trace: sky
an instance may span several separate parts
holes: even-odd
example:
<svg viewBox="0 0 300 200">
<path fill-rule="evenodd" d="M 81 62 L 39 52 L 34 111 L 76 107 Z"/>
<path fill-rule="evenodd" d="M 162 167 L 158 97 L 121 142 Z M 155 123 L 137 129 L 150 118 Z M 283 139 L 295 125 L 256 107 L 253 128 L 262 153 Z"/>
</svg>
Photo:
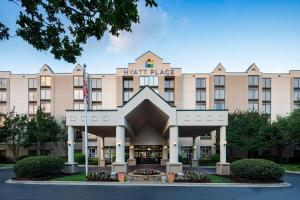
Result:
<svg viewBox="0 0 300 200">
<path fill-rule="evenodd" d="M 145 8 L 143 0 L 139 3 L 140 24 L 134 24 L 131 33 L 122 32 L 118 38 L 106 33 L 100 42 L 92 38 L 83 46 L 84 52 L 76 61 L 80 64 L 86 63 L 88 73 L 115 73 L 117 67 L 125 67 L 143 53 L 149 50 L 161 57 L 166 62 L 171 63 L 171 67 L 182 67 L 184 73 L 209 73 L 221 62 L 227 71 L 244 72 L 253 62 L 264 72 L 287 72 L 292 69 L 300 70 L 300 0 L 157 0 L 158 8 Z M 55 60 L 51 53 L 38 51 L 20 38 L 14 37 L 7 41 L 0 41 L 0 71 L 12 71 L 12 73 L 37 73 L 44 64 L 48 64 L 55 72 L 71 72 L 76 65 L 60 60 Z M 0 0 L 0 21 L 12 29 L 16 28 L 15 22 L 18 16 L 19 10 L 18 6 L 6 0 Z"/>
</svg>

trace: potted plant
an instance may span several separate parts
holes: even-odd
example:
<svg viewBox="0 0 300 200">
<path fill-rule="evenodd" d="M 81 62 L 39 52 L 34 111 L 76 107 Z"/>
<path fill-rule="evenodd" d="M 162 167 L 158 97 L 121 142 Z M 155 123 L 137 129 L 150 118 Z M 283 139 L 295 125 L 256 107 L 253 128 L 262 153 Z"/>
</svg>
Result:
<svg viewBox="0 0 300 200">
<path fill-rule="evenodd" d="M 175 179 L 175 173 L 174 172 L 171 172 L 167 173 L 168 182 L 171 183 L 173 183 Z"/>
<path fill-rule="evenodd" d="M 126 173 L 124 172 L 119 172 L 118 174 L 118 178 L 119 182 L 123 182 L 121 183 L 125 182 Z"/>
</svg>

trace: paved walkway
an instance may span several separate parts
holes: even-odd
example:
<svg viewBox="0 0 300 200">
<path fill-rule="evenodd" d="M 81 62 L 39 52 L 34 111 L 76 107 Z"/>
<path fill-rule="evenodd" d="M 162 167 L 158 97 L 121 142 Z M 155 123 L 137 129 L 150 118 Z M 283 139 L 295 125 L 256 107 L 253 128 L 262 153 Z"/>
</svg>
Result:
<svg viewBox="0 0 300 200">
<path fill-rule="evenodd" d="M 145 187 L 127 186 L 113 187 L 115 186 L 86 186 L 46 185 L 28 185 L 8 184 L 2 183 L 7 179 L 13 177 L 14 175 L 11 169 L 0 169 L 0 199 L 3 200 L 106 200 L 116 200 L 120 199 L 141 200 L 162 200 L 160 199 L 169 200 L 186 200 L 191 199 L 204 200 L 254 200 L 266 200 L 270 199 L 275 200 L 299 200 L 300 194 L 300 175 L 294 174 L 287 174 L 284 178 L 284 180 L 292 184 L 294 187 L 282 188 L 226 188 L 222 187 L 218 188 L 206 187 L 155 187 L 149 186 Z"/>
</svg>

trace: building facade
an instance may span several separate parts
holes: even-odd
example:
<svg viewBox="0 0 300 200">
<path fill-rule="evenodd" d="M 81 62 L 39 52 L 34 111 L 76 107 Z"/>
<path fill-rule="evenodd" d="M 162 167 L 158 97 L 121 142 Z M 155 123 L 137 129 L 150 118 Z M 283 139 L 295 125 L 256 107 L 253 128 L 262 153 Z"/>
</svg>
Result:
<svg viewBox="0 0 300 200">
<path fill-rule="evenodd" d="M 164 63 L 162 58 L 149 51 L 136 59 L 134 63 L 129 63 L 127 68 L 116 68 L 116 74 L 88 74 L 89 97 L 88 106 L 91 113 L 119 111 L 137 96 L 153 92 L 172 108 L 176 108 L 174 115 L 180 118 L 181 112 L 200 111 L 196 113 L 184 113 L 188 116 L 203 117 L 201 113 L 209 112 L 205 118 L 218 117 L 218 112 L 226 111 L 231 112 L 238 110 L 249 110 L 258 111 L 269 115 L 271 120 L 275 120 L 277 115 L 285 115 L 300 106 L 300 70 L 292 70 L 287 73 L 262 73 L 254 63 L 244 72 L 227 72 L 221 63 L 210 73 L 183 73 L 181 68 L 173 68 L 170 63 Z M 75 135 L 74 152 L 83 151 L 82 144 L 82 127 L 80 117 L 84 108 L 83 93 L 83 68 L 78 64 L 71 73 L 54 73 L 49 66 L 44 65 L 37 74 L 14 74 L 4 71 L 0 72 L 0 113 L 6 113 L 13 109 L 19 113 L 28 113 L 30 116 L 34 114 L 39 106 L 59 120 L 66 119 Z M 125 127 L 125 133 L 124 152 L 126 159 L 135 159 L 135 163 L 160 163 L 170 157 L 170 151 L 164 151 L 170 148 L 170 135 L 165 136 L 166 129 L 170 130 L 168 113 L 161 111 L 164 106 L 157 107 L 154 96 L 152 101 L 146 95 L 143 100 L 124 116 L 131 127 Z M 195 159 L 203 158 L 215 153 L 216 127 L 226 126 L 227 117 L 222 126 L 216 120 L 214 124 L 209 124 L 209 128 L 189 128 L 189 119 L 185 119 L 186 125 L 179 126 L 178 152 L 186 162 Z M 115 160 L 118 143 L 115 129 L 110 131 L 111 126 L 99 128 L 95 125 L 89 128 L 89 156 L 102 159 L 107 163 L 111 163 Z M 53 150 L 50 146 L 44 149 L 44 154 L 63 154 L 63 150 L 60 146 Z M 10 156 L 8 151 L 4 144 L 0 148 L 0 154 Z M 22 154 L 35 154 L 33 149 L 23 149 Z M 203 123 L 198 118 L 198 124 Z"/>
</svg>

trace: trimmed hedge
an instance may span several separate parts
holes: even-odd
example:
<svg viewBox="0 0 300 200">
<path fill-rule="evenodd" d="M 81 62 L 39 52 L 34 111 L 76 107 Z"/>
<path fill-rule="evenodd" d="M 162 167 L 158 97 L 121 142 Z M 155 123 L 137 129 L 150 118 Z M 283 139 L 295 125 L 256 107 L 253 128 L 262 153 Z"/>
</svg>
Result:
<svg viewBox="0 0 300 200">
<path fill-rule="evenodd" d="M 284 174 L 284 169 L 279 165 L 271 161 L 263 159 L 243 159 L 236 161 L 232 162 L 230 167 L 232 176 L 235 178 L 242 180 L 247 180 L 260 182 L 273 181 L 279 180 Z"/>
<path fill-rule="evenodd" d="M 14 166 L 14 171 L 17 177 L 22 179 L 25 178 L 33 179 L 36 178 L 49 178 L 61 173 L 64 167 L 64 161 L 62 158 L 50 156 L 34 156 L 32 157 L 28 157 L 18 161 L 17 162 Z"/>
</svg>

